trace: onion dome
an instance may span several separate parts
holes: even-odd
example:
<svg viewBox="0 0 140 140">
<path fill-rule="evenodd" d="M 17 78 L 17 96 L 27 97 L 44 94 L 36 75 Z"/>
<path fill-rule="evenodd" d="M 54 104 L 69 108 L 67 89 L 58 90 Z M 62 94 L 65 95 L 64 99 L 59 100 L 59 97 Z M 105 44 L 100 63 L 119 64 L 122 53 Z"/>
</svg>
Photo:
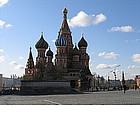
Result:
<svg viewBox="0 0 140 140">
<path fill-rule="evenodd" d="M 55 41 L 55 45 L 58 46 L 66 46 L 67 45 L 67 41 L 64 37 L 60 35 L 59 37 L 58 35 L 58 39 Z"/>
<path fill-rule="evenodd" d="M 80 55 L 80 53 L 75 43 L 75 48 L 73 50 L 72 54 L 75 55 Z"/>
<path fill-rule="evenodd" d="M 78 44 L 79 49 L 81 47 L 87 47 L 88 45 L 86 41 L 83 36 L 82 34 L 82 37 Z"/>
<path fill-rule="evenodd" d="M 49 49 L 46 54 L 46 56 L 50 56 L 53 57 L 53 53 L 50 48 Z"/>
<path fill-rule="evenodd" d="M 42 34 L 40 39 L 39 40 L 35 45 L 36 49 L 42 48 L 47 49 L 48 48 L 48 44 L 44 39 L 43 34 Z"/>
</svg>

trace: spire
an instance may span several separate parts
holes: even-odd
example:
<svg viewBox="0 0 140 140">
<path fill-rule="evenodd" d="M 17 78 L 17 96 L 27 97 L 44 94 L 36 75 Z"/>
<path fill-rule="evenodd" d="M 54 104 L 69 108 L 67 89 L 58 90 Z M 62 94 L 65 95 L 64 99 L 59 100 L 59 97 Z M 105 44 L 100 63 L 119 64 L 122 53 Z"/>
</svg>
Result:
<svg viewBox="0 0 140 140">
<path fill-rule="evenodd" d="M 29 57 L 27 62 L 27 66 L 25 66 L 29 69 L 34 68 L 34 63 L 31 49 L 33 48 L 30 47 Z"/>
<path fill-rule="evenodd" d="M 33 60 L 32 52 L 31 49 L 33 48 L 30 47 L 29 59 L 32 59 Z"/>
<path fill-rule="evenodd" d="M 41 37 L 43 37 L 43 32 L 41 32 Z"/>
<path fill-rule="evenodd" d="M 63 11 L 64 17 L 63 15 L 63 20 L 62 25 L 60 30 L 61 30 L 61 34 L 64 34 L 62 32 L 70 32 L 70 31 L 67 21 L 67 17 L 68 9 L 67 11 L 66 6 Z"/>
</svg>

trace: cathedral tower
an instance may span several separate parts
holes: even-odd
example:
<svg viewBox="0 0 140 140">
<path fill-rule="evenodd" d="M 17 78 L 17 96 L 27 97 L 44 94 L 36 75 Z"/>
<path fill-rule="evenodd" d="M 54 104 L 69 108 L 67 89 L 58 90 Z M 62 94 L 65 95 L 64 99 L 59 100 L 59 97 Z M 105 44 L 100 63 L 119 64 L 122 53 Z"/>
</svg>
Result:
<svg viewBox="0 0 140 140">
<path fill-rule="evenodd" d="M 46 50 L 47 48 L 48 50 L 48 44 L 44 39 L 43 34 L 42 32 L 40 39 L 39 40 L 35 45 L 36 48 L 38 52 L 38 56 L 36 58 L 36 65 L 38 65 L 38 63 L 43 64 L 45 64 L 46 60 L 45 54 Z"/>
<path fill-rule="evenodd" d="M 32 75 L 34 74 L 35 70 L 34 62 L 32 54 L 31 47 L 30 48 L 29 56 L 25 70 L 25 75 L 27 75 L 29 79 L 32 79 Z"/>
<path fill-rule="evenodd" d="M 84 38 L 83 34 L 82 37 L 78 44 L 79 49 L 81 56 L 80 55 L 81 63 L 81 68 L 89 67 L 89 56 L 86 51 L 88 44 Z"/>
<path fill-rule="evenodd" d="M 63 36 L 67 41 L 66 51 L 68 58 L 67 62 L 68 60 L 67 64 L 68 62 L 67 66 L 70 67 L 72 62 L 71 63 L 72 55 L 71 57 L 73 48 L 72 37 L 71 33 L 67 20 L 67 15 L 68 11 L 65 7 L 63 11 L 62 10 L 63 14 L 63 19 L 61 27 L 59 32 L 59 36 Z"/>
<path fill-rule="evenodd" d="M 66 41 L 65 37 L 61 36 L 58 36 L 58 38 L 55 43 L 55 44 L 57 48 L 57 52 L 55 62 L 56 66 L 58 66 L 62 68 L 67 68 L 68 67 L 68 63 L 67 48 L 67 39 Z"/>
</svg>

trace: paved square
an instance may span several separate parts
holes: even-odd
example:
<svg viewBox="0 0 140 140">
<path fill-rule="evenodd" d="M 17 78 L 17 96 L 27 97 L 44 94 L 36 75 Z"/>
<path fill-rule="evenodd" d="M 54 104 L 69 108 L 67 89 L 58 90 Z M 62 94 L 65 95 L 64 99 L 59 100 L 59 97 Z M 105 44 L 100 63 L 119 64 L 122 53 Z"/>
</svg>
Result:
<svg viewBox="0 0 140 140">
<path fill-rule="evenodd" d="M 101 92 L 86 92 L 79 94 L 53 95 L 49 95 L 31 96 L 11 95 L 1 95 L 0 98 L 0 104 L 3 105 L 140 105 L 140 91 L 128 90 L 124 95 L 123 91 L 119 91 Z"/>
</svg>

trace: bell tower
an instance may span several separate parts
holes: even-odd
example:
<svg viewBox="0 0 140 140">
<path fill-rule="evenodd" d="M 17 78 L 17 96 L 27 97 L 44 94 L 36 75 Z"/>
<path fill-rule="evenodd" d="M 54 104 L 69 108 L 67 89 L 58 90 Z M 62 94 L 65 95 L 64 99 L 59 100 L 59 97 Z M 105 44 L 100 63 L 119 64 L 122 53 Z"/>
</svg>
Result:
<svg viewBox="0 0 140 140">
<path fill-rule="evenodd" d="M 43 36 L 43 33 L 42 33 L 40 38 L 39 41 L 35 44 L 35 48 L 36 48 L 38 52 L 38 56 L 36 58 L 36 66 L 38 63 L 45 64 L 46 60 L 45 54 L 46 50 L 47 48 L 48 50 L 48 44 L 45 40 Z"/>
<path fill-rule="evenodd" d="M 73 48 L 72 37 L 71 33 L 67 20 L 68 9 L 67 11 L 66 6 L 62 12 L 63 12 L 63 19 L 61 27 L 59 32 L 59 36 L 63 36 L 67 41 L 66 51 L 68 58 L 68 67 L 70 67 L 70 66 L 72 62 L 71 63 L 72 55 Z"/>
</svg>

